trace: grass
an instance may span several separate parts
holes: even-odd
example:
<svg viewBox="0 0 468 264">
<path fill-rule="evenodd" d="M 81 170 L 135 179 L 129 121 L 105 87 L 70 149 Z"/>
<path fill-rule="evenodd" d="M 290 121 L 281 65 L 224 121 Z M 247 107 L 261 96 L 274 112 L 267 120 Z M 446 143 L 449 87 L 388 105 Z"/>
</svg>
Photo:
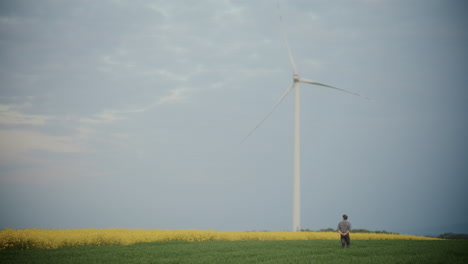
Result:
<svg viewBox="0 0 468 264">
<path fill-rule="evenodd" d="M 116 245 L 112 246 L 94 246 L 53 249 L 19 250 L 6 250 L 0 251 L 0 263 L 130 263 L 188 263 L 192 264 L 205 263 L 344 263 L 468 263 L 468 241 L 464 240 L 419 241 L 403 240 L 384 240 L 376 241 L 358 240 L 352 241 L 352 247 L 348 249 L 342 249 L 339 241 L 311 240 L 309 241 L 227 241 L 185 242 L 181 241 L 165 242 L 142 243 L 125 246 Z"/>
</svg>

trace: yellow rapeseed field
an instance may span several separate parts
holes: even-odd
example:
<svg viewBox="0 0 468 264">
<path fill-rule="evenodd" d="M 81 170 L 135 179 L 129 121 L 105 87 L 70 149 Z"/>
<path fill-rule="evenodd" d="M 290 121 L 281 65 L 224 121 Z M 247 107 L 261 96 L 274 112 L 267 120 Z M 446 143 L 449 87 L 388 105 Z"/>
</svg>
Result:
<svg viewBox="0 0 468 264">
<path fill-rule="evenodd" d="M 0 250 L 11 249 L 53 249 L 65 247 L 84 246 L 117 245 L 127 245 L 144 242 L 171 241 L 228 241 L 251 240 L 339 240 L 339 234 L 332 232 L 300 232 L 278 231 L 220 231 L 198 230 L 159 230 L 123 229 L 91 229 L 53 229 L 49 230 L 43 229 L 5 229 L 0 231 Z M 390 234 L 364 233 L 352 233 L 352 240 L 435 240 L 435 238 L 408 235 Z"/>
</svg>

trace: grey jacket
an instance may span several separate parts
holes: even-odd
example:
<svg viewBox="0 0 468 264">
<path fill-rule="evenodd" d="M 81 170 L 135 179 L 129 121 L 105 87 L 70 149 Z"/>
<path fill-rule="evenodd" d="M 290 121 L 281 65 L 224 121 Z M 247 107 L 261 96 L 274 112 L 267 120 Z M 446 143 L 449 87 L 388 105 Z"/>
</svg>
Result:
<svg viewBox="0 0 468 264">
<path fill-rule="evenodd" d="M 351 231 L 351 223 L 346 220 L 341 221 L 338 225 L 338 226 L 337 230 L 341 232 L 341 233 L 345 233 L 349 231 Z"/>
</svg>

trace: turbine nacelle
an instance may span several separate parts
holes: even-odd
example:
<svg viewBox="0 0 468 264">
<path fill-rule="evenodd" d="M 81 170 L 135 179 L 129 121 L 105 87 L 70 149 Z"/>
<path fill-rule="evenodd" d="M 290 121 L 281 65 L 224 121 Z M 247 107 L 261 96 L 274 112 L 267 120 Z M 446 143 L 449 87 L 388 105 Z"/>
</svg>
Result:
<svg viewBox="0 0 468 264">
<path fill-rule="evenodd" d="M 296 82 L 300 82 L 300 78 L 299 74 L 295 73 L 293 75 L 293 80 L 296 84 Z"/>
</svg>

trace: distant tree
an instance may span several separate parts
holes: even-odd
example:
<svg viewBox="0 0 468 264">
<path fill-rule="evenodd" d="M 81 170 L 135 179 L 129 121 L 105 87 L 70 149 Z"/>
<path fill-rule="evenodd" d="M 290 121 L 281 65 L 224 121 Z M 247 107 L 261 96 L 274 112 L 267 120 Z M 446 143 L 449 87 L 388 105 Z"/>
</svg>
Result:
<svg viewBox="0 0 468 264">
<path fill-rule="evenodd" d="M 335 232 L 336 230 L 332 228 L 329 228 L 325 229 L 321 229 L 317 231 L 312 230 L 308 229 L 301 229 L 302 232 Z"/>
<path fill-rule="evenodd" d="M 370 233 L 372 232 L 366 229 L 352 229 L 352 232 L 355 233 Z"/>
<path fill-rule="evenodd" d="M 320 229 L 319 232 L 336 232 L 336 229 L 330 228 L 326 228 L 328 229 Z"/>
<path fill-rule="evenodd" d="M 365 229 L 352 229 L 352 232 L 355 233 L 371 233 L 388 234 L 399 234 L 397 233 L 391 232 L 385 231 L 387 230 L 377 231 L 372 231 Z M 319 232 L 336 232 L 336 229 L 332 228 L 325 228 L 327 229 L 321 229 L 317 231 Z M 301 231 L 306 232 L 313 232 L 313 230 L 307 229 L 301 229 Z"/>
<path fill-rule="evenodd" d="M 438 236 L 437 237 L 437 238 L 448 239 L 468 239 L 468 234 L 452 233 L 445 233 Z"/>
</svg>

